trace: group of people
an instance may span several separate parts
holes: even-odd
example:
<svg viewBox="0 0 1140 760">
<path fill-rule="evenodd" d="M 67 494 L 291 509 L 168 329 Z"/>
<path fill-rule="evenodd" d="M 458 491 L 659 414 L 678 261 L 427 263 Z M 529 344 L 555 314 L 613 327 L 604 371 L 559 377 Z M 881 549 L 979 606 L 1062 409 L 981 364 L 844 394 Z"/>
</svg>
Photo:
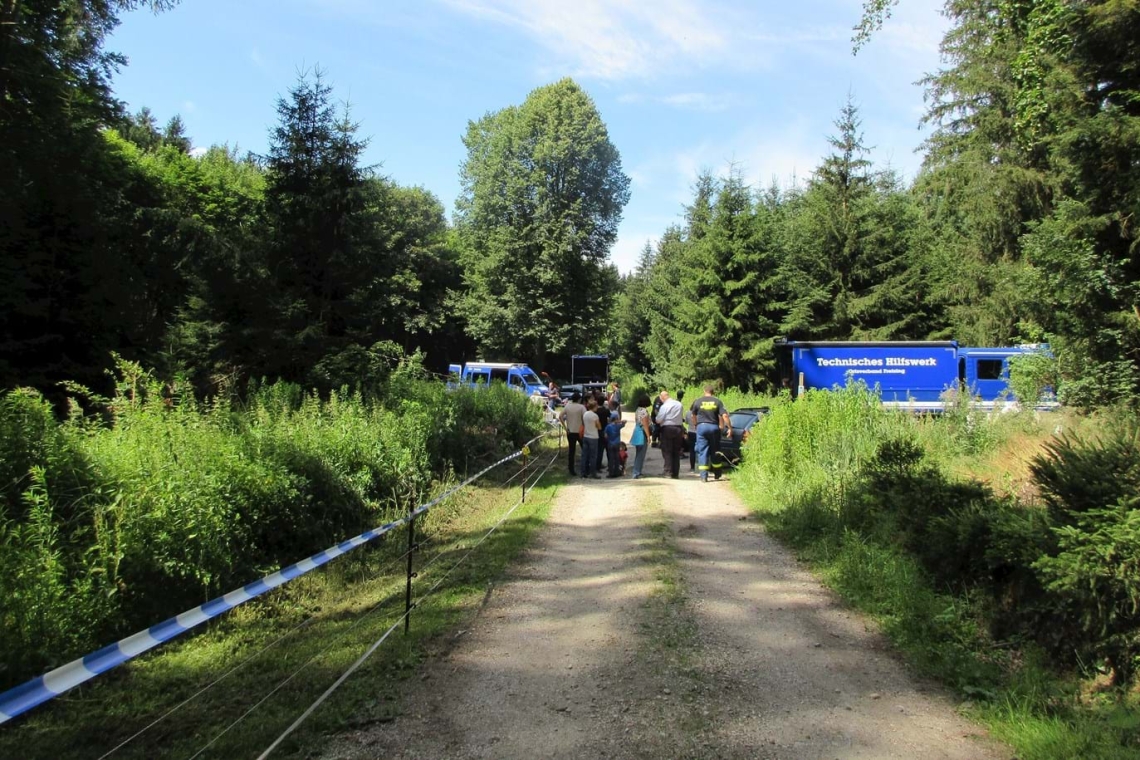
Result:
<svg viewBox="0 0 1140 760">
<path fill-rule="evenodd" d="M 618 477 L 623 474 L 627 455 L 626 445 L 621 439 L 622 418 L 620 386 L 614 382 L 608 395 L 600 391 L 589 393 L 585 399 L 576 391 L 560 413 L 559 420 L 567 432 L 568 446 L 568 467 L 570 475 L 586 478 L 600 478 L 604 458 L 607 465 L 608 477 Z M 575 455 L 578 445 L 582 450 L 580 470 L 575 468 Z"/>
<path fill-rule="evenodd" d="M 574 394 L 559 416 L 568 438 L 568 469 L 571 476 L 600 477 L 603 450 L 609 461 L 609 477 L 617 477 L 624 471 L 625 453 L 621 437 L 622 428 L 620 387 L 616 384 L 604 402 L 592 395 L 583 402 L 580 394 Z M 681 457 L 686 437 L 685 410 L 680 401 L 662 390 L 650 409 L 650 398 L 644 393 L 636 400 L 635 427 L 629 445 L 634 448 L 633 479 L 642 478 L 646 453 L 651 441 L 660 443 L 664 461 L 663 475 L 675 479 L 679 478 Z M 688 411 L 701 480 L 707 482 L 710 474 L 719 481 L 721 475 L 721 464 L 717 457 L 722 433 L 732 436 L 731 421 L 722 401 L 713 394 L 713 386 L 704 386 L 704 395 L 694 401 Z M 581 468 L 575 469 L 575 454 L 579 444 L 582 449 Z"/>
</svg>

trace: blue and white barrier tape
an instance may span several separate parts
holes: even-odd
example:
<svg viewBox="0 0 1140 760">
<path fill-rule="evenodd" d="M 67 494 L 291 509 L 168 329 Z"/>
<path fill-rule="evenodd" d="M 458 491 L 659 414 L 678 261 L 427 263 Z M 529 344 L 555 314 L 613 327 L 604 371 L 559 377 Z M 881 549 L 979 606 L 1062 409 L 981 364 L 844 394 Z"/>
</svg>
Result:
<svg viewBox="0 0 1140 760">
<path fill-rule="evenodd" d="M 492 469 L 521 456 L 529 446 L 548 434 L 543 434 L 531 440 L 520 450 L 495 462 L 433 500 L 420 506 L 403 518 L 372 529 L 224 595 L 87 655 L 0 694 L 0 725 L 61 694 L 185 632 L 285 583 L 303 575 L 356 548 L 372 541 L 420 516 Z"/>
</svg>

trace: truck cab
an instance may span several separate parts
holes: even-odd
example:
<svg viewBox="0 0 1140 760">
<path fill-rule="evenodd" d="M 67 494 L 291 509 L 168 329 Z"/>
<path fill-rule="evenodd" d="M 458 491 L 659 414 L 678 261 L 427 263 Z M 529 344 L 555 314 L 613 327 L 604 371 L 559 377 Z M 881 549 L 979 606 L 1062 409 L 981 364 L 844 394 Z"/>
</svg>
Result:
<svg viewBox="0 0 1140 760">
<path fill-rule="evenodd" d="M 1019 402 L 1011 392 L 1009 386 L 1010 358 L 1032 353 L 1049 353 L 1048 344 L 1025 344 L 1011 347 L 963 347 L 959 349 L 959 375 L 964 386 L 975 399 L 975 404 L 984 408 L 1002 408 Z M 1034 407 L 1040 409 L 1056 408 L 1057 404 L 1051 397 L 1051 389 L 1046 389 L 1046 398 L 1036 400 Z"/>
</svg>

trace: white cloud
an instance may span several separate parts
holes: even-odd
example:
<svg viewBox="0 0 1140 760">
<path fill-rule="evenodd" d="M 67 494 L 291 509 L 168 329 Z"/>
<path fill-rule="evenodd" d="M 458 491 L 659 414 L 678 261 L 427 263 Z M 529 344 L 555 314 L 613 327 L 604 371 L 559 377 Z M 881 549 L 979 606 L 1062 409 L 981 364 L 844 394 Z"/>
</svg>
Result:
<svg viewBox="0 0 1140 760">
<path fill-rule="evenodd" d="M 572 3 L 561 0 L 443 0 L 450 6 L 463 13 L 495 23 L 519 28 L 573 69 L 575 75 L 610 80 L 652 76 L 666 69 L 706 64 L 723 56 L 728 48 L 727 34 L 710 21 L 709 16 L 695 0 L 664 0 L 654 3 L 644 3 L 637 0 L 582 0 Z"/>
<path fill-rule="evenodd" d="M 265 71 L 268 69 L 268 65 L 258 48 L 254 47 L 250 52 L 249 57 L 253 64 L 260 70 Z"/>
<path fill-rule="evenodd" d="M 182 111 L 188 114 L 196 113 L 197 109 L 195 102 L 189 100 L 185 100 L 182 105 Z"/>
<path fill-rule="evenodd" d="M 200 158 L 204 156 L 208 152 L 208 148 L 202 147 L 195 147 L 190 150 L 190 155 L 195 158 Z"/>
<path fill-rule="evenodd" d="M 628 93 L 620 95 L 616 98 L 617 102 L 624 104 L 639 104 L 650 102 L 685 110 L 705 112 L 720 112 L 728 110 L 739 103 L 740 99 L 737 95 L 730 93 L 682 92 L 668 95 L 650 96 L 638 93 Z"/>
</svg>

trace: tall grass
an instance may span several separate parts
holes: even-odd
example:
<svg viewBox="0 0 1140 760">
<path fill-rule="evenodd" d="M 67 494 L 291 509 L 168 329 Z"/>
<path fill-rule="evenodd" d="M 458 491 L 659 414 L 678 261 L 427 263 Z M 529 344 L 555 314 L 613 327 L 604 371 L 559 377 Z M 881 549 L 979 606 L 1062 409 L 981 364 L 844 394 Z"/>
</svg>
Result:
<svg viewBox="0 0 1140 760">
<path fill-rule="evenodd" d="M 33 391 L 17 390 L 0 396 L 0 599 L 0 648 L 4 653 L 0 689 L 68 660 L 113 637 L 153 623 L 387 520 L 426 498 L 437 483 L 517 447 L 541 426 L 536 406 L 507 388 L 449 391 L 412 373 L 395 373 L 381 397 L 372 400 L 346 390 L 323 397 L 280 382 L 253 389 L 244 401 L 201 403 L 179 384 L 162 384 L 135 365 L 124 365 L 118 395 L 107 403 L 103 417 L 57 420 L 47 402 Z"/>
</svg>

